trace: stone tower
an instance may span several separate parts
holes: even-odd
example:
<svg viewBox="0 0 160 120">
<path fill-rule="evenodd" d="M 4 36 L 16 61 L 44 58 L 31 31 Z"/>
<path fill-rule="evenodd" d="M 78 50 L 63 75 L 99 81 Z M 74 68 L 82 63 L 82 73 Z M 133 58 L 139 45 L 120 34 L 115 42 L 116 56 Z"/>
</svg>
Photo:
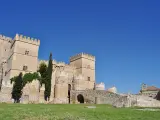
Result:
<svg viewBox="0 0 160 120">
<path fill-rule="evenodd" d="M 3 78 L 5 77 L 5 69 L 7 69 L 7 60 L 10 53 L 10 47 L 12 42 L 12 38 L 4 36 L 5 35 L 0 35 L 0 90 L 1 90 Z"/>
<path fill-rule="evenodd" d="M 31 72 L 35 72 L 37 71 L 38 61 L 38 53 L 40 42 L 39 40 L 31 38 L 16 34 L 15 38 L 14 39 L 11 44 L 10 48 L 10 52 L 8 58 L 6 62 L 7 62 L 7 66 L 5 70 L 5 75 L 3 83 L 4 87 L 5 86 L 11 87 L 12 85 L 10 83 L 10 78 L 11 78 L 18 75 L 21 71 L 22 73 Z"/>
<path fill-rule="evenodd" d="M 8 57 L 10 51 L 10 47 L 12 42 L 12 38 L 1 35 L 0 36 L 0 62 L 4 61 L 2 62 L 6 61 L 6 60 Z"/>
<path fill-rule="evenodd" d="M 83 53 L 76 55 L 70 58 L 70 63 L 71 65 L 76 67 L 76 70 L 78 74 L 82 74 L 83 78 L 84 78 L 84 82 L 79 84 L 83 84 L 84 88 L 87 89 L 92 89 L 94 88 L 95 78 L 95 57 L 91 55 Z"/>
</svg>

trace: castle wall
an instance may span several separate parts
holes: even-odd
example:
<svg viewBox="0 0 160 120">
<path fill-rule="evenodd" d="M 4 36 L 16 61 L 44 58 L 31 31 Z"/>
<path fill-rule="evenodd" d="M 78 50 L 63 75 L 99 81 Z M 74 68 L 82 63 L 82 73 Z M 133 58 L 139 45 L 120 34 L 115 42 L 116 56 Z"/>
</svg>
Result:
<svg viewBox="0 0 160 120">
<path fill-rule="evenodd" d="M 11 38 L 1 35 L 0 36 L 0 63 L 8 58 L 10 52 L 10 48 L 12 40 Z"/>
<path fill-rule="evenodd" d="M 83 87 L 84 85 L 84 89 L 92 89 L 94 88 L 95 78 L 95 57 L 91 55 L 83 53 L 79 54 L 70 58 L 70 64 L 76 67 L 76 71 L 77 73 L 82 75 L 84 78 L 84 79 L 83 83 L 79 81 L 80 83 L 78 84 L 82 84 Z"/>
<path fill-rule="evenodd" d="M 81 70 L 82 66 L 82 59 L 78 58 L 76 58 L 78 59 L 70 60 L 70 65 L 77 67 L 76 68 L 76 72 L 79 74 L 83 73 L 82 72 L 82 68 Z"/>
<path fill-rule="evenodd" d="M 87 81 L 88 79 L 88 77 L 90 77 L 90 81 L 95 81 L 95 61 L 94 61 L 87 59 L 82 59 L 82 75 L 84 75 L 84 77 Z"/>
<path fill-rule="evenodd" d="M 16 35 L 16 36 L 13 43 L 12 44 L 12 50 L 11 48 L 12 52 L 10 57 L 9 57 L 10 59 L 8 61 L 9 65 L 8 63 L 8 70 L 6 71 L 9 77 L 7 78 L 11 78 L 18 75 L 21 72 L 25 73 L 26 72 L 35 72 L 37 71 L 38 61 L 38 54 L 39 46 L 38 41 L 36 45 L 36 42 L 28 38 L 28 39 L 22 36 Z M 24 70 L 24 66 L 28 67 L 26 68 L 28 69 Z M 8 81 L 10 81 L 9 79 Z"/>
<path fill-rule="evenodd" d="M 58 62 L 54 60 L 53 61 L 53 69 L 51 85 L 51 93 L 50 100 L 53 101 L 60 102 L 67 103 L 68 101 L 68 85 L 71 85 L 71 90 L 76 89 L 74 90 L 78 90 L 93 89 L 95 81 L 95 57 L 87 54 L 82 53 L 75 56 L 71 57 L 70 62 L 70 64 L 66 64 L 63 62 Z M 36 72 L 38 68 L 41 61 L 38 61 L 38 54 L 40 42 L 39 40 L 24 36 L 16 34 L 15 38 L 13 39 L 2 36 L 0 36 L 0 63 L 5 60 L 6 63 L 3 64 L 3 66 L 4 67 L 0 66 L 0 76 L 2 73 L 1 68 L 3 68 L 3 87 L 3 91 L 7 92 L 6 88 L 10 88 L 10 91 L 13 85 L 11 84 L 10 83 L 10 78 L 17 76 L 21 72 L 24 74 L 30 72 Z M 27 97 L 29 93 L 25 93 L 31 89 L 29 86 L 32 86 L 32 85 L 27 85 L 24 89 L 24 94 L 26 94 L 23 99 L 29 99 L 31 98 Z M 40 89 L 39 96 L 39 101 L 43 101 L 44 97 L 44 86 Z M 45 62 L 48 66 L 48 61 L 44 61 Z M 35 87 L 33 86 L 33 90 L 34 91 L 35 91 Z"/>
<path fill-rule="evenodd" d="M 127 96 L 123 96 L 118 94 L 107 92 L 103 90 L 78 90 L 76 91 L 71 91 L 72 93 L 72 102 L 74 101 L 78 102 L 78 98 L 77 97 L 78 95 L 82 95 L 84 99 L 84 103 L 95 104 L 95 103 L 98 104 L 106 104 L 115 105 L 117 107 L 123 107 L 123 106 L 127 107 L 129 106 L 129 102 L 128 101 Z"/>
</svg>

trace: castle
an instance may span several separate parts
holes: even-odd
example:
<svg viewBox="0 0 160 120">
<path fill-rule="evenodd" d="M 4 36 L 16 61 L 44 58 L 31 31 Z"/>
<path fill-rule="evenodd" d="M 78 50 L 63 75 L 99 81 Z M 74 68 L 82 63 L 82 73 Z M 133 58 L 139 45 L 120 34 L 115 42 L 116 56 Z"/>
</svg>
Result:
<svg viewBox="0 0 160 120">
<path fill-rule="evenodd" d="M 95 73 L 95 56 L 90 55 L 88 54 L 82 53 L 74 56 L 70 57 L 70 61 L 68 65 L 63 62 L 58 62 L 54 60 L 52 62 L 53 67 L 51 85 L 51 94 L 50 98 L 49 103 L 62 103 L 66 104 L 71 103 L 87 103 L 106 104 L 110 104 L 116 107 L 129 107 L 133 106 L 148 107 L 160 107 L 160 102 L 157 100 L 150 97 L 139 94 L 140 95 L 117 94 L 117 90 L 115 86 L 107 90 L 106 91 L 104 83 L 96 84 Z M 15 76 L 19 75 L 20 72 L 24 74 L 29 73 L 37 72 L 41 63 L 48 65 L 48 61 L 38 59 L 38 53 L 40 44 L 40 40 L 35 39 L 16 34 L 14 39 L 0 35 L 0 102 L 13 102 L 11 96 L 13 84 L 10 83 L 10 79 Z M 45 103 L 44 97 L 44 93 L 45 87 L 40 85 L 39 80 L 34 80 L 30 83 L 27 83 L 23 89 L 23 93 L 21 99 L 21 103 Z M 149 87 L 143 86 L 142 93 L 143 94 L 151 95 L 151 93 L 157 93 L 158 89 L 154 87 Z"/>
<path fill-rule="evenodd" d="M 11 92 L 13 84 L 10 83 L 10 78 L 17 76 L 21 71 L 23 74 L 31 72 L 32 73 L 37 71 L 39 67 L 39 65 L 43 62 L 47 64 L 48 64 L 48 61 L 38 59 L 38 53 L 40 44 L 40 40 L 16 34 L 16 35 L 13 40 L 12 38 L 1 35 L 0 36 L 0 82 L 1 90 L 0 94 L 3 94 L 3 97 L 4 101 L 11 101 Z M 55 103 L 70 103 L 71 99 L 70 92 L 72 90 L 77 90 L 79 91 L 88 89 L 92 89 L 92 90 L 96 87 L 95 74 L 95 56 L 90 55 L 88 54 L 82 53 L 74 56 L 70 57 L 70 63 L 68 64 L 63 63 L 65 62 L 58 62 L 54 60 L 53 59 L 52 65 L 53 63 L 53 70 L 51 84 L 51 96 L 50 101 L 52 101 Z M 44 86 L 42 86 L 39 91 L 39 85 L 38 81 L 34 81 L 34 82 L 29 84 L 24 87 L 22 98 L 23 98 L 23 102 L 31 101 L 42 102 L 44 101 Z M 104 90 L 104 85 L 102 82 L 101 85 L 97 84 L 97 89 Z M 98 87 L 101 86 L 103 87 Z"/>
</svg>

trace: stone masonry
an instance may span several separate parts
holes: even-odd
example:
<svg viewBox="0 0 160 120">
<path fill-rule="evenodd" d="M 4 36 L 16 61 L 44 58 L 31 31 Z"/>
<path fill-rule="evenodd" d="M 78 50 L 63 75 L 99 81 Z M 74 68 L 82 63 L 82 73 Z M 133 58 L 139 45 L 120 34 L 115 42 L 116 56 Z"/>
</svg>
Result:
<svg viewBox="0 0 160 120">
<path fill-rule="evenodd" d="M 59 103 L 63 104 L 82 103 L 105 104 L 110 104 L 116 107 L 129 107 L 133 106 L 152 107 L 160 107 L 160 102 L 152 98 L 146 96 L 138 95 L 125 95 L 117 94 L 113 87 L 110 91 L 105 91 L 105 85 L 102 83 L 96 85 L 96 71 L 95 64 L 96 60 L 94 56 L 85 53 L 81 53 L 70 57 L 69 64 L 62 62 L 58 62 L 55 60 L 52 61 L 53 67 L 52 77 L 51 84 L 51 94 L 49 103 L 59 104 Z M 40 44 L 40 40 L 27 37 L 22 35 L 16 34 L 14 38 L 7 37 L 0 34 L 0 94 L 0 102 L 5 102 L 9 103 L 13 102 L 11 96 L 12 88 L 13 84 L 10 83 L 10 79 L 15 76 L 17 76 L 21 71 L 23 74 L 37 72 L 41 63 L 48 65 L 48 61 L 44 60 L 38 60 L 38 53 Z M 23 90 L 23 94 L 21 99 L 21 103 L 45 103 L 44 98 L 44 84 L 41 88 L 39 81 L 35 80 L 33 82 L 29 83 L 25 86 Z"/>
</svg>

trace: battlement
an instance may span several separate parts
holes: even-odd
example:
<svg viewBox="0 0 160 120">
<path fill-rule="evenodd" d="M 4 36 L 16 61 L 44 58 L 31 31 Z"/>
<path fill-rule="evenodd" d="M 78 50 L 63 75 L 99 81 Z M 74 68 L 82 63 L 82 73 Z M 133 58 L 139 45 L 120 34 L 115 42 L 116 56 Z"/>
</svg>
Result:
<svg viewBox="0 0 160 120">
<path fill-rule="evenodd" d="M 62 61 L 58 62 L 56 60 L 52 60 L 52 64 L 58 66 L 65 66 L 66 65 L 65 62 L 60 62 Z M 44 63 L 48 65 L 48 60 L 39 60 L 39 64 L 42 63 Z"/>
<path fill-rule="evenodd" d="M 7 41 L 11 43 L 12 42 L 12 38 L 8 37 L 5 36 L 0 34 L 0 39 L 3 40 Z"/>
<path fill-rule="evenodd" d="M 58 64 L 56 65 L 61 66 L 65 66 L 66 65 L 65 62 L 60 62 L 62 61 L 56 63 Z"/>
<path fill-rule="evenodd" d="M 89 59 L 95 61 L 95 56 L 91 55 L 92 54 L 81 53 L 79 54 L 78 54 L 74 56 L 70 57 L 70 62 L 78 59 L 83 58 Z"/>
<path fill-rule="evenodd" d="M 39 62 L 38 60 L 39 64 L 43 63 L 48 64 L 48 61 L 46 60 L 39 60 Z"/>
<path fill-rule="evenodd" d="M 51 62 L 57 66 L 65 66 L 66 65 L 65 62 L 60 61 L 58 62 L 55 60 L 54 60 Z"/>
<path fill-rule="evenodd" d="M 16 35 L 14 38 L 15 41 L 21 41 L 26 42 L 31 44 L 38 45 L 39 47 L 40 43 L 40 40 L 38 39 L 32 38 L 25 36 L 17 34 Z"/>
</svg>

